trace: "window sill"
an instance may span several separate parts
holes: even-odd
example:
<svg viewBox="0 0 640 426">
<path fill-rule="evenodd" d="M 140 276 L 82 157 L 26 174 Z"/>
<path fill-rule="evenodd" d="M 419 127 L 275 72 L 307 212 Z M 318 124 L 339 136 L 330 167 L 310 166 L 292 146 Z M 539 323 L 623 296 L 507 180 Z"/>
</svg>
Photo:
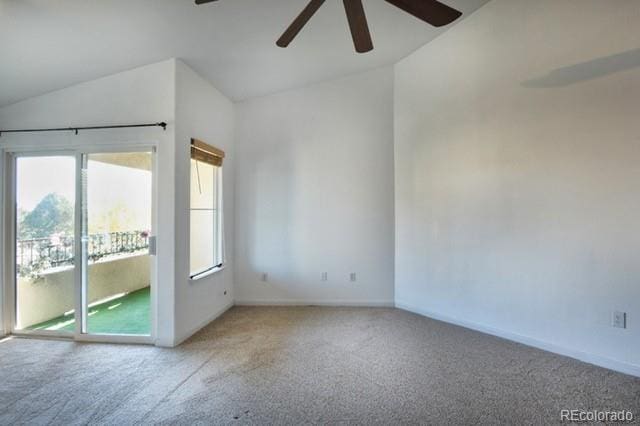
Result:
<svg viewBox="0 0 640 426">
<path fill-rule="evenodd" d="M 214 268 L 205 272 L 203 272 L 192 277 L 190 277 L 189 281 L 191 282 L 195 282 L 207 277 L 211 276 L 225 269 L 226 265 L 227 264 L 223 264 L 222 266 Z"/>
</svg>

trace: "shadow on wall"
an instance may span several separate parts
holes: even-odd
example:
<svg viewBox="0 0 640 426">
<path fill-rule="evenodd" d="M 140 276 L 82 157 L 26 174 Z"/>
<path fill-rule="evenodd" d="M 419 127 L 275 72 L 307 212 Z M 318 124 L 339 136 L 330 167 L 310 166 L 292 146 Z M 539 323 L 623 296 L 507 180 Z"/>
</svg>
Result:
<svg viewBox="0 0 640 426">
<path fill-rule="evenodd" d="M 551 88 L 568 86 L 577 83 L 594 79 L 615 73 L 635 68 L 640 66 L 640 49 L 635 49 L 624 52 L 556 69 L 544 76 L 523 82 L 521 86 L 529 88 Z"/>
</svg>

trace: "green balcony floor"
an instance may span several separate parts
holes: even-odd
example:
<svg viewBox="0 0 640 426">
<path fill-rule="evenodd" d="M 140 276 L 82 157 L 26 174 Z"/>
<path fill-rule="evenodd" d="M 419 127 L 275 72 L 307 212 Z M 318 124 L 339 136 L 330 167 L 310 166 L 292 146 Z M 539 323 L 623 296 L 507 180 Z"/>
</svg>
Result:
<svg viewBox="0 0 640 426">
<path fill-rule="evenodd" d="M 117 334 L 150 335 L 150 287 L 142 289 L 129 293 L 121 297 L 93 306 L 89 307 L 88 327 L 89 333 L 100 334 Z M 42 323 L 31 326 L 28 330 L 45 330 L 74 331 L 75 327 L 73 314 L 58 317 Z"/>
</svg>

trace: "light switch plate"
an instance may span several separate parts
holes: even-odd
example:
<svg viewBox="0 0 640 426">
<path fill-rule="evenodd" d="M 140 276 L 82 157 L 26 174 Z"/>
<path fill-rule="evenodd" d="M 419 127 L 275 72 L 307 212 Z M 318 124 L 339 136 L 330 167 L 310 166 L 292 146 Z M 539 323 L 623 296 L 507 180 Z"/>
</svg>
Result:
<svg viewBox="0 0 640 426">
<path fill-rule="evenodd" d="M 624 312 L 614 311 L 612 317 L 612 326 L 618 328 L 626 328 L 626 313 Z"/>
</svg>

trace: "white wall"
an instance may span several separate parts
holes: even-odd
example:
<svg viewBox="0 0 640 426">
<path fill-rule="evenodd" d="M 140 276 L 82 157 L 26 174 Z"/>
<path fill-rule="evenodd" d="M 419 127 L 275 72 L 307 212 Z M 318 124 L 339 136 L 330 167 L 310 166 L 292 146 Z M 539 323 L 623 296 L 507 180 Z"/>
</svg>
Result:
<svg viewBox="0 0 640 426">
<path fill-rule="evenodd" d="M 349 304 L 393 304 L 393 75 L 390 67 L 237 104 L 236 243 L 236 303 Z M 350 272 L 357 273 L 357 282 L 349 282 Z M 321 281 L 322 272 L 328 272 L 328 282 Z M 261 281 L 262 273 L 268 274 L 268 282 Z"/>
<path fill-rule="evenodd" d="M 78 136 L 70 132 L 53 133 L 5 134 L 0 138 L 0 149 L 71 149 L 83 147 L 138 145 L 158 142 L 158 186 L 163 189 L 157 193 L 157 225 L 158 247 L 157 266 L 158 308 L 157 340 L 160 345 L 172 345 L 174 341 L 174 213 L 175 209 L 174 188 L 174 133 L 176 60 L 170 60 L 128 71 L 74 86 L 37 97 L 0 109 L 0 128 L 36 128 L 141 123 L 164 121 L 170 123 L 166 131 L 158 128 L 94 131 L 80 132 Z"/>
<path fill-rule="evenodd" d="M 395 69 L 396 299 L 399 306 L 495 333 L 635 374 L 640 374 L 640 242 L 640 117 L 640 51 L 637 1 L 565 0 L 493 0 L 459 25 L 399 63 Z M 628 312 L 628 329 L 611 328 L 611 316 L 614 309 Z"/>
<path fill-rule="evenodd" d="M 233 304 L 234 191 L 234 113 L 233 104 L 217 90 L 182 62 L 178 60 L 176 64 L 176 191 L 175 215 L 176 219 L 176 256 L 175 274 L 176 292 L 176 320 L 175 343 L 179 343 L 222 313 Z M 226 267 L 217 273 L 195 280 L 190 280 L 189 259 L 189 243 L 190 145 L 191 138 L 197 138 L 225 151 L 226 155 L 223 166 L 223 188 L 224 228 L 226 247 Z"/>
</svg>

